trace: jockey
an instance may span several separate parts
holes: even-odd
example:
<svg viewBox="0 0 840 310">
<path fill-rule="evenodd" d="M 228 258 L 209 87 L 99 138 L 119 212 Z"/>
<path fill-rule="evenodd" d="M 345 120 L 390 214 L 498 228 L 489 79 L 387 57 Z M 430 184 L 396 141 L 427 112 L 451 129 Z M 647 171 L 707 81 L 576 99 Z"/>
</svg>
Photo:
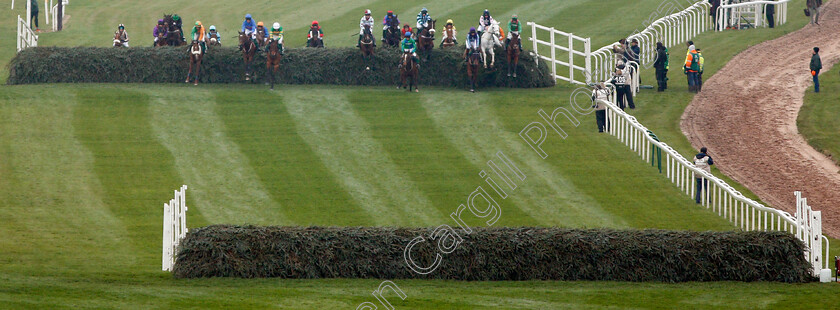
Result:
<svg viewBox="0 0 840 310">
<path fill-rule="evenodd" d="M 206 34 L 201 22 L 200 21 L 196 21 L 195 25 L 191 32 L 191 37 L 193 41 L 199 41 L 199 42 L 201 49 L 203 55 L 206 51 L 206 47 L 205 40 Z"/>
<path fill-rule="evenodd" d="M 159 35 L 165 37 L 166 37 L 168 33 L 168 29 L 165 27 L 163 18 L 162 20 L 161 18 L 158 22 L 157 26 L 154 28 L 153 33 L 154 41 L 153 46 L 157 43 L 159 39 Z"/>
<path fill-rule="evenodd" d="M 315 29 L 317 29 L 319 38 L 323 39 L 324 35 L 322 30 L 320 26 L 319 25 L 318 21 L 313 21 L 309 32 L 307 32 L 307 45 L 310 43 L 312 30 Z"/>
<path fill-rule="evenodd" d="M 375 48 L 375 38 L 373 38 L 373 34 L 372 32 L 373 26 L 375 22 L 371 15 L 371 11 L 368 9 L 366 9 L 363 16 L 360 21 L 360 32 L 358 41 L 356 47 L 360 47 L 361 39 L 363 38 L 365 25 L 369 26 L 371 30 L 371 36 L 373 39 L 373 45 Z"/>
<path fill-rule="evenodd" d="M 255 35 L 256 37 L 256 34 L 262 34 L 263 38 L 263 42 L 260 42 L 264 45 L 267 42 L 268 38 L 268 32 L 266 28 L 264 27 L 264 23 L 261 21 L 257 23 L 257 31 Z"/>
<path fill-rule="evenodd" d="M 404 24 L 401 30 L 401 32 L 403 37 L 404 37 L 406 33 L 412 34 L 412 31 L 409 25 L 408 24 Z"/>
<path fill-rule="evenodd" d="M 404 39 L 401 43 L 401 48 L 402 48 L 404 52 L 408 52 L 410 53 L 412 57 L 412 61 L 416 63 L 419 68 L 419 62 L 416 53 L 416 42 L 411 37 L 412 33 L 408 32 L 404 35 Z"/>
<path fill-rule="evenodd" d="M 452 19 L 450 19 L 446 21 L 446 23 L 445 30 L 451 29 L 453 42 L 457 45 L 457 32 Z M 444 31 L 443 36 L 441 42 L 442 43 L 448 38 L 447 33 L 448 32 Z"/>
<path fill-rule="evenodd" d="M 245 19 L 242 24 L 240 32 L 241 30 L 245 35 L 250 36 L 255 45 L 258 45 L 256 39 L 256 29 L 257 25 L 256 24 L 252 18 L 251 14 L 246 14 Z"/>
<path fill-rule="evenodd" d="M 508 43 L 509 45 L 511 39 L 514 32 L 518 35 L 520 33 L 521 29 L 521 25 L 516 14 L 513 14 L 511 20 L 508 24 L 508 33 L 505 42 L 505 49 L 507 49 Z M 519 47 L 520 53 L 522 50 L 522 46 L 521 41 Z"/>
<path fill-rule="evenodd" d="M 269 38 L 274 40 L 277 42 L 280 53 L 282 56 L 284 53 L 283 40 L 283 29 L 279 22 L 274 22 L 272 26 L 272 28 L 269 33 Z M 270 47 L 270 46 L 266 45 L 266 52 L 268 52 Z"/>
<path fill-rule="evenodd" d="M 184 34 L 182 28 L 182 22 L 181 18 L 178 14 L 174 14 L 172 17 L 173 19 L 174 25 L 179 31 L 181 38 L 182 41 L 185 41 Z"/>
<path fill-rule="evenodd" d="M 391 20 L 394 19 L 396 20 L 396 24 L 400 24 L 398 17 L 393 14 L 393 13 L 394 12 L 389 10 L 383 19 L 383 26 L 382 41 L 385 42 L 387 35 L 387 31 L 390 25 Z"/>
<path fill-rule="evenodd" d="M 424 28 L 428 27 L 429 22 L 433 19 L 432 18 L 428 13 L 428 9 L 424 7 L 421 11 L 417 16 L 416 33 L 416 34 L 418 38 L 420 33 Z"/>
<path fill-rule="evenodd" d="M 482 35 L 486 27 L 488 27 L 496 22 L 490 14 L 489 10 L 485 9 L 479 21 L 479 26 L 477 30 L 480 36 Z"/>
<path fill-rule="evenodd" d="M 480 48 L 480 38 L 477 33 L 476 28 L 472 27 L 470 30 L 466 40 L 466 48 L 464 54 L 465 61 L 469 60 L 467 59 L 468 52 L 470 53 L 474 52 Z"/>
<path fill-rule="evenodd" d="M 218 44 L 221 44 L 221 36 L 217 31 L 215 25 L 211 25 L 208 29 L 209 29 L 209 31 L 206 36 L 206 41 L 208 41 L 212 39 L 215 39 Z"/>
<path fill-rule="evenodd" d="M 127 33 L 125 30 L 124 24 L 119 24 L 118 29 L 115 33 L 115 36 L 118 36 L 121 43 L 123 47 L 129 47 L 128 41 L 129 41 Z"/>
</svg>

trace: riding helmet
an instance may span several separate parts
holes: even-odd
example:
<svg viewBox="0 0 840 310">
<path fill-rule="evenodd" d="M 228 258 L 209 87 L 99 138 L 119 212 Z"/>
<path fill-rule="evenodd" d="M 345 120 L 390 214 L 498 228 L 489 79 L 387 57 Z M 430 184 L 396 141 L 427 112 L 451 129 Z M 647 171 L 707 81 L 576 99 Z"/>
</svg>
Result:
<svg viewBox="0 0 840 310">
<path fill-rule="evenodd" d="M 393 11 L 390 10 L 388 11 L 387 12 L 388 15 L 393 15 Z"/>
<path fill-rule="evenodd" d="M 201 22 L 200 21 L 196 21 L 195 25 L 196 27 L 201 28 L 202 26 Z"/>
<path fill-rule="evenodd" d="M 469 32 L 471 33 L 475 33 L 476 32 L 476 28 L 475 27 L 471 27 Z"/>
<path fill-rule="evenodd" d="M 280 23 L 278 22 L 274 22 L 272 26 L 273 26 L 273 29 L 280 29 Z"/>
<path fill-rule="evenodd" d="M 119 24 L 118 28 L 120 29 L 124 29 L 124 27 L 125 29 L 124 24 Z"/>
<path fill-rule="evenodd" d="M 405 37 L 411 37 L 412 33 L 408 32 L 406 32 L 405 35 Z"/>
<path fill-rule="evenodd" d="M 261 21 L 257 23 L 257 25 L 258 27 L 263 26 L 264 28 L 264 23 Z"/>
<path fill-rule="evenodd" d="M 518 16 L 515 14 L 513 15 L 512 16 L 513 21 L 514 20 L 518 20 Z"/>
<path fill-rule="evenodd" d="M 176 14 L 172 16 L 173 20 L 177 21 L 181 20 L 180 16 Z"/>
<path fill-rule="evenodd" d="M 313 21 L 312 24 L 314 26 L 319 24 L 318 21 Z"/>
<path fill-rule="evenodd" d="M 427 8 L 423 7 L 425 8 L 422 8 L 421 12 L 423 13 L 427 13 L 428 12 Z"/>
<path fill-rule="evenodd" d="M 446 22 L 446 24 L 454 24 L 453 20 L 452 19 L 448 19 Z"/>
<path fill-rule="evenodd" d="M 211 25 L 209 28 L 210 31 L 215 31 L 216 29 L 215 25 Z"/>
<path fill-rule="evenodd" d="M 164 24 L 164 20 L 163 19 L 159 19 L 158 21 L 158 25 L 162 25 Z"/>
<path fill-rule="evenodd" d="M 251 19 L 252 18 L 251 14 L 246 14 L 245 17 L 245 19 Z"/>
<path fill-rule="evenodd" d="M 371 11 L 368 9 L 366 9 L 364 13 L 366 15 L 371 15 Z"/>
<path fill-rule="evenodd" d="M 485 9 L 483 15 L 487 16 L 491 15 L 490 14 L 489 10 Z"/>
</svg>

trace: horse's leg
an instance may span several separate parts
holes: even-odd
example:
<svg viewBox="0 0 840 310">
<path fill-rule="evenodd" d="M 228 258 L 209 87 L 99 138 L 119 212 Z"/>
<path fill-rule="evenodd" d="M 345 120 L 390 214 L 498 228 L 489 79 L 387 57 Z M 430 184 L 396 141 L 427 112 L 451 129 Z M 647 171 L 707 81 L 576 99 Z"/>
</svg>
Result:
<svg viewBox="0 0 840 310">
<path fill-rule="evenodd" d="M 189 83 L 193 65 L 192 60 L 190 60 L 189 70 L 188 71 L 188 75 L 185 81 L 185 83 Z"/>
<path fill-rule="evenodd" d="M 515 56 L 513 62 L 513 77 L 515 78 L 517 77 L 516 70 L 517 70 L 519 57 L 517 56 Z"/>
<path fill-rule="evenodd" d="M 201 59 L 199 59 L 196 63 L 196 68 L 195 70 L 196 74 L 194 78 L 194 85 L 198 85 L 198 79 L 199 81 L 201 63 Z"/>
<path fill-rule="evenodd" d="M 490 55 L 491 53 L 491 63 L 490 67 L 493 68 L 495 64 L 495 54 L 491 49 Z"/>
<path fill-rule="evenodd" d="M 487 66 L 487 62 L 486 51 L 483 49 L 482 49 L 481 54 L 483 61 L 484 67 L 486 70 Z"/>
</svg>

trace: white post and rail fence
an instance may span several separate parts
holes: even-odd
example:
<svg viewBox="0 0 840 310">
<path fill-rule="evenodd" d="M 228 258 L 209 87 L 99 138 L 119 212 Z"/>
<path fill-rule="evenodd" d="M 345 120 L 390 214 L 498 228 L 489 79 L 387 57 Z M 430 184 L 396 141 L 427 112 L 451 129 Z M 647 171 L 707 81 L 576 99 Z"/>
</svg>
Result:
<svg viewBox="0 0 840 310">
<path fill-rule="evenodd" d="M 768 7 L 772 5 L 775 13 L 773 17 L 776 25 L 782 25 L 787 22 L 788 10 L 788 3 L 792 0 L 740 0 L 737 3 L 731 0 L 723 0 L 717 9 L 716 14 L 716 31 L 722 31 L 733 28 L 736 29 L 768 27 L 769 23 L 766 14 Z"/>
<path fill-rule="evenodd" d="M 745 196 L 721 179 L 698 168 L 689 160 L 665 143 L 660 141 L 655 135 L 632 116 L 624 112 L 612 102 L 599 101 L 607 106 L 607 132 L 617 138 L 645 161 L 658 168 L 661 174 L 664 169 L 665 176 L 686 195 L 693 199 L 697 197 L 696 177 L 707 180 L 700 183 L 700 205 L 728 220 L 743 231 L 785 231 L 793 234 L 806 245 L 805 257 L 813 267 L 814 276 L 819 276 L 821 282 L 830 282 L 831 273 L 828 254 L 829 240 L 821 233 L 821 211 L 813 211 L 799 191 L 795 193 L 797 199 L 796 214 L 792 216 L 787 212 L 765 206 Z"/>
<path fill-rule="evenodd" d="M 32 30 L 30 17 L 32 8 L 30 1 L 26 1 L 26 20 L 19 15 L 17 21 L 16 46 L 16 51 L 20 51 L 27 48 L 37 46 L 38 42 L 38 35 Z M 55 5 L 53 0 L 44 0 L 44 6 L 46 9 L 44 20 L 45 24 L 51 25 L 52 31 L 58 31 L 62 30 L 67 5 L 69 4 L 69 0 L 56 0 Z M 14 10 L 14 1 L 12 1 L 11 9 Z"/>
<path fill-rule="evenodd" d="M 186 216 L 187 207 L 185 194 L 188 186 L 183 184 L 179 190 L 174 191 L 174 198 L 164 204 L 162 250 L 162 271 L 172 271 L 175 261 L 178 246 L 187 233 Z"/>
</svg>

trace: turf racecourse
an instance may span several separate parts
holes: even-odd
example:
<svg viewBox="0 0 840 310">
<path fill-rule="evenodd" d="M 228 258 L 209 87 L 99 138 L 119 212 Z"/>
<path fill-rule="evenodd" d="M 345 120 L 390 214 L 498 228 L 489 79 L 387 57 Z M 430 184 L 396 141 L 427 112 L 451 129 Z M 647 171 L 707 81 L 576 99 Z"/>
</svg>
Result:
<svg viewBox="0 0 840 310">
<path fill-rule="evenodd" d="M 257 85 L 90 85 L 0 86 L 0 299 L 3 308 L 327 308 L 354 308 L 361 302 L 374 300 L 370 293 L 380 282 L 375 280 L 175 279 L 160 270 L 161 206 L 179 185 L 188 183 L 188 223 L 192 227 L 215 223 L 242 223 L 284 225 L 380 225 L 425 226 L 446 223 L 449 213 L 482 181 L 478 174 L 496 151 L 501 149 L 520 165 L 528 179 L 503 203 L 499 226 L 539 225 L 543 226 L 657 228 L 707 230 L 732 229 L 729 224 L 694 204 L 611 137 L 595 134 L 593 117 L 583 117 L 565 141 L 553 136 L 544 145 L 550 157 L 540 160 L 516 135 L 526 124 L 538 118 L 537 111 L 566 103 L 573 87 L 530 90 L 490 89 L 474 95 L 452 88 L 425 88 L 420 94 L 408 96 L 393 89 L 320 86 L 281 86 L 275 93 Z M 409 295 L 405 301 L 390 300 L 396 307 L 421 309 L 544 308 L 813 308 L 838 302 L 834 286 L 761 283 L 656 283 L 395 281 Z M 393 6 L 407 21 L 420 6 L 428 6 L 439 22 L 450 14 L 462 32 L 488 6 L 498 18 L 515 10 L 524 20 L 534 20 L 602 40 L 599 46 L 626 34 L 643 21 L 662 1 L 578 1 L 486 1 L 405 3 Z M 207 24 L 215 23 L 225 36 L 240 17 L 225 1 L 140 3 L 120 0 L 108 4 L 79 0 L 67 9 L 72 19 L 65 32 L 41 35 L 41 45 L 106 45 L 117 22 L 126 23 L 134 45 L 144 45 L 152 22 L 163 12 L 177 11 L 187 18 L 197 15 Z M 386 10 L 387 1 L 319 1 L 302 4 L 260 1 L 246 3 L 241 10 L 281 16 L 290 44 L 302 45 L 305 23 L 317 17 L 327 29 L 328 44 L 351 45 L 361 9 Z M 679 116 L 688 99 L 679 74 L 671 73 L 673 92 L 661 97 L 642 92 L 637 111 L 640 120 L 686 155 L 692 153 L 679 133 Z M 801 17 L 774 32 L 762 30 L 701 36 L 709 71 L 751 43 L 765 40 L 801 26 Z M 12 10 L 0 10 L 3 47 L 13 46 Z M 5 63 L 15 51 L 4 47 L 0 55 Z M 675 49 L 671 54 L 675 60 L 683 53 Z M 815 300 L 821 294 L 833 299 Z"/>
</svg>

